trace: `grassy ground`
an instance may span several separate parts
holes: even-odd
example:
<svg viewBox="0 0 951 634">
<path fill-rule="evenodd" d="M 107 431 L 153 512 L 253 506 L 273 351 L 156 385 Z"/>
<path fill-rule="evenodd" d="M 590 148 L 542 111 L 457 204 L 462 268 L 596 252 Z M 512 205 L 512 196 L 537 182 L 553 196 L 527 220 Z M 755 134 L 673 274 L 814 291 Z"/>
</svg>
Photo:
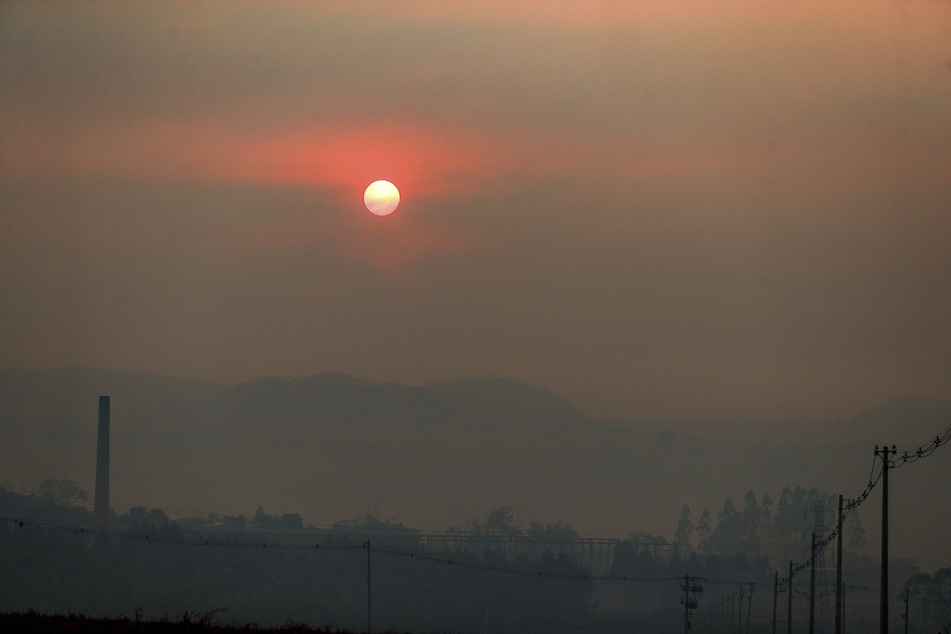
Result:
<svg viewBox="0 0 951 634">
<path fill-rule="evenodd" d="M 12 633 L 48 633 L 135 634 L 157 634 L 190 632 L 227 633 L 324 634 L 349 634 L 341 630 L 314 629 L 303 625 L 289 624 L 280 628 L 265 628 L 250 624 L 217 624 L 206 616 L 185 614 L 177 620 L 164 619 L 155 621 L 124 619 L 97 618 L 80 615 L 47 615 L 34 612 L 0 614 L 0 631 Z"/>
</svg>

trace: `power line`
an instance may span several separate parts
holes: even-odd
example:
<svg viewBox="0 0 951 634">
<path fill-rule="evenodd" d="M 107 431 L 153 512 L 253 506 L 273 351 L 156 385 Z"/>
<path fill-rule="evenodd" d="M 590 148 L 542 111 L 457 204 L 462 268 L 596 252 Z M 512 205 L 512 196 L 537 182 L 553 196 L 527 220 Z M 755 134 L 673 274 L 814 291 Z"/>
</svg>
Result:
<svg viewBox="0 0 951 634">
<path fill-rule="evenodd" d="M 893 469 L 900 467 L 907 463 L 912 463 L 929 456 L 941 445 L 951 440 L 951 424 L 939 434 L 927 445 L 923 446 L 919 446 L 917 450 L 910 455 L 906 450 L 901 457 L 888 461 L 888 468 Z"/>
<path fill-rule="evenodd" d="M 59 532 L 161 545 L 172 545 L 250 550 L 361 550 L 368 549 L 367 543 L 355 544 L 314 543 L 309 545 L 259 541 L 223 541 L 210 538 L 190 538 L 156 534 L 140 534 L 111 530 L 105 530 L 75 525 L 53 524 L 24 519 L 0 516 L 0 522 L 11 524 L 18 528 L 37 528 Z M 681 580 L 681 576 L 655 577 L 645 577 L 622 575 L 607 575 L 580 573 L 562 573 L 477 563 L 458 558 L 446 557 L 376 546 L 372 546 L 372 552 L 392 556 L 486 572 L 529 577 L 599 581 L 628 582 L 673 582 Z M 748 581 L 719 580 L 691 576 L 691 579 L 713 584 L 736 585 L 748 584 Z"/>
<path fill-rule="evenodd" d="M 217 540 L 212 537 L 200 538 L 189 538 L 158 534 L 146 534 L 142 535 L 133 533 L 106 529 L 100 529 L 84 526 L 61 524 L 52 524 L 25 519 L 5 517 L 0 516 L 0 522 L 11 523 L 18 528 L 31 527 L 54 531 L 114 539 L 162 544 L 224 548 L 251 549 L 300 550 L 310 549 L 310 547 L 299 544 L 286 544 L 262 541 L 225 541 Z M 363 545 L 343 544 L 324 544 L 314 543 L 313 549 L 361 549 Z"/>
<path fill-rule="evenodd" d="M 876 486 L 882 479 L 885 468 L 893 469 L 929 456 L 940 446 L 951 441 L 951 425 L 949 425 L 927 445 L 921 446 L 913 453 L 904 452 L 902 456 L 890 459 L 886 462 L 877 456 L 873 459 L 868 482 L 861 494 L 855 498 L 847 500 L 844 509 L 843 520 L 848 518 L 849 512 L 860 506 L 869 496 Z M 827 546 L 838 536 L 838 526 L 816 543 L 817 548 L 821 549 Z M 811 564 L 811 557 L 802 563 L 794 565 L 793 572 L 795 573 L 809 568 Z M 788 579 L 781 579 L 781 581 L 788 581 Z"/>
<path fill-rule="evenodd" d="M 652 582 L 675 581 L 681 577 L 636 577 L 630 576 L 559 573 L 508 567 L 462 561 L 448 557 L 443 557 L 374 546 L 373 551 L 393 556 L 470 569 L 513 575 L 546 578 L 607 581 L 648 581 Z"/>
</svg>

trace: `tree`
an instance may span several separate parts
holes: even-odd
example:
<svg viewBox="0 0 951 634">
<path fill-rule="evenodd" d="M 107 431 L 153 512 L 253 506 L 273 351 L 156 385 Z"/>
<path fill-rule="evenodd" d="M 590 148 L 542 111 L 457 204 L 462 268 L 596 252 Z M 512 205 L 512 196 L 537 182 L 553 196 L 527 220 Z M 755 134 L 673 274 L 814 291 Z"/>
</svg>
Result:
<svg viewBox="0 0 951 634">
<path fill-rule="evenodd" d="M 85 491 L 79 488 L 72 480 L 50 478 L 43 481 L 39 486 L 39 493 L 41 497 L 48 499 L 61 506 L 68 507 L 72 507 L 75 501 L 86 501 L 88 497 Z"/>
<path fill-rule="evenodd" d="M 161 527 L 170 523 L 170 518 L 161 508 L 154 508 L 149 511 L 146 521 L 157 528 Z"/>
<path fill-rule="evenodd" d="M 524 534 L 517 521 L 513 507 L 507 506 L 502 506 L 489 509 L 483 518 L 473 519 L 467 529 L 467 540 L 480 545 L 484 553 L 493 552 L 500 556 L 509 551 L 509 547 L 520 536 Z"/>
<path fill-rule="evenodd" d="M 253 525 L 260 527 L 269 527 L 273 522 L 273 518 L 271 515 L 264 512 L 263 506 L 259 505 L 259 506 L 252 521 Z"/>
<path fill-rule="evenodd" d="M 717 513 L 717 526 L 711 533 L 706 541 L 705 553 L 709 555 L 716 555 L 728 557 L 740 551 L 743 533 L 742 526 L 742 515 L 737 511 L 731 498 L 727 498 L 724 502 L 722 510 Z"/>
<path fill-rule="evenodd" d="M 381 518 L 376 515 L 369 513 L 361 517 L 348 520 L 342 520 L 333 524 L 333 529 L 344 531 L 357 531 L 362 532 L 377 531 L 391 533 L 417 533 L 417 530 L 409 528 L 395 519 L 386 520 Z"/>
<path fill-rule="evenodd" d="M 701 514 L 696 531 L 698 535 L 698 549 L 701 551 L 705 551 L 707 546 L 707 542 L 712 529 L 711 525 L 712 517 L 708 508 L 704 508 Z"/>
<path fill-rule="evenodd" d="M 755 558 L 759 553 L 759 527 L 768 517 L 758 503 L 755 494 L 753 490 L 749 490 L 746 494 L 744 500 L 744 505 L 741 517 L 741 528 L 740 545 L 750 558 Z"/>
<path fill-rule="evenodd" d="M 533 520 L 527 533 L 530 537 L 535 537 L 551 539 L 574 539 L 578 538 L 578 534 L 571 526 L 560 521 L 555 523 L 543 523 Z"/>
<path fill-rule="evenodd" d="M 280 526 L 287 529 L 303 529 L 303 521 L 302 516 L 298 513 L 285 513 L 275 520 L 279 522 Z"/>
<path fill-rule="evenodd" d="M 689 506 L 685 504 L 682 508 L 680 516 L 674 537 L 674 542 L 682 556 L 686 557 L 692 550 L 691 538 L 694 530 Z"/>
<path fill-rule="evenodd" d="M 823 503 L 827 511 L 837 507 L 837 496 L 822 492 L 817 488 L 806 489 L 797 485 L 794 490 L 786 486 L 782 492 L 770 525 L 773 538 L 782 544 L 783 552 L 782 560 L 798 559 L 804 548 L 808 548 L 811 528 L 814 524 L 817 503 Z"/>
<path fill-rule="evenodd" d="M 514 537 L 522 534 L 522 531 L 517 521 L 513 507 L 508 506 L 492 507 L 486 514 L 483 519 L 473 519 L 471 527 L 471 532 L 475 534 L 496 536 L 503 537 Z"/>
<path fill-rule="evenodd" d="M 773 502 L 768 494 L 764 494 L 760 505 L 762 510 L 763 519 L 767 521 L 771 520 L 772 516 L 772 512 Z"/>
<path fill-rule="evenodd" d="M 224 515 L 221 519 L 222 525 L 227 528 L 240 530 L 245 528 L 247 524 L 247 520 L 246 516 L 242 515 L 233 516 L 229 515 Z"/>
<path fill-rule="evenodd" d="M 915 624 L 920 631 L 933 631 L 940 626 L 945 631 L 951 630 L 951 568 L 941 568 L 933 576 L 926 573 L 920 573 L 910 578 L 905 585 L 910 600 L 914 601 L 926 623 Z M 926 630 L 921 626 L 928 626 Z"/>
<path fill-rule="evenodd" d="M 298 529 L 303 528 L 303 521 L 301 515 L 298 513 L 291 514 L 285 513 L 280 516 L 274 516 L 264 512 L 263 506 L 259 506 L 252 521 L 254 526 L 261 528 L 276 529 Z"/>
<path fill-rule="evenodd" d="M 143 506 L 134 506 L 129 509 L 128 513 L 130 524 L 133 528 L 137 528 L 145 521 L 147 513 L 147 508 Z"/>
</svg>

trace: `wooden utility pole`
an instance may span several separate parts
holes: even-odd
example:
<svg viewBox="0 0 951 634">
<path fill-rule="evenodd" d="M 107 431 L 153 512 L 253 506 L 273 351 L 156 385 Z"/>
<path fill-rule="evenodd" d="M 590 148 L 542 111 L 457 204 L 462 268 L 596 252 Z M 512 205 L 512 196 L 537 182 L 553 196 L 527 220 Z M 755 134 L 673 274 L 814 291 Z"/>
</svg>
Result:
<svg viewBox="0 0 951 634">
<path fill-rule="evenodd" d="M 684 634 L 687 634 L 690 628 L 689 598 L 689 575 L 685 575 L 685 580 L 683 586 L 683 595 L 682 602 L 684 606 L 684 623 L 683 628 Z"/>
<path fill-rule="evenodd" d="M 776 634 L 777 622 L 777 607 L 779 588 L 779 578 L 778 571 L 775 571 L 774 578 L 774 594 L 773 607 L 772 630 L 772 634 Z"/>
<path fill-rule="evenodd" d="M 787 626 L 787 634 L 792 634 L 792 605 L 793 585 L 794 565 L 791 559 L 789 563 L 788 592 Z"/>
<path fill-rule="evenodd" d="M 736 590 L 732 590 L 730 597 L 730 631 L 733 632 L 733 623 L 734 611 L 737 599 L 737 594 Z M 739 626 L 736 627 L 739 629 Z"/>
<path fill-rule="evenodd" d="M 809 634 L 814 634 L 815 630 L 815 583 L 816 561 L 816 535 L 813 531 L 811 539 L 810 577 L 809 612 Z"/>
<path fill-rule="evenodd" d="M 369 539 L 366 543 L 367 555 L 367 634 L 372 634 L 372 624 L 371 595 L 371 545 Z"/>
<path fill-rule="evenodd" d="M 883 465 L 882 478 L 882 527 L 881 550 L 881 574 L 880 597 L 880 634 L 888 634 L 889 607 L 888 602 L 888 473 L 890 456 L 898 453 L 893 444 L 891 449 L 884 445 L 880 451 L 876 444 L 875 455 L 881 457 Z"/>
<path fill-rule="evenodd" d="M 697 609 L 700 595 L 704 588 L 698 583 L 691 584 L 691 576 L 685 575 L 682 587 L 683 593 L 682 602 L 684 606 L 684 634 L 688 632 L 691 627 L 691 610 Z M 700 581 L 697 577 L 693 581 Z"/>
<path fill-rule="evenodd" d="M 904 634 L 908 634 L 909 628 L 909 590 L 910 589 L 906 588 L 904 600 L 905 605 L 904 620 Z"/>
<path fill-rule="evenodd" d="M 834 618 L 835 627 L 834 634 L 841 634 L 842 629 L 842 572 L 843 550 L 843 497 L 840 493 L 838 498 L 837 540 L 836 555 L 835 617 Z"/>
<path fill-rule="evenodd" d="M 845 616 L 846 612 L 845 607 L 845 587 L 843 584 L 842 593 L 842 628 L 844 632 L 845 626 Z"/>
<path fill-rule="evenodd" d="M 750 592 L 747 609 L 747 621 L 746 634 L 749 634 L 750 630 L 751 612 L 752 600 L 755 589 L 755 583 L 751 581 L 750 584 Z"/>
<path fill-rule="evenodd" d="M 737 612 L 737 626 L 736 630 L 738 634 L 742 634 L 742 607 L 743 601 L 745 597 L 745 589 L 741 586 L 738 591 L 739 599 L 738 607 Z"/>
</svg>

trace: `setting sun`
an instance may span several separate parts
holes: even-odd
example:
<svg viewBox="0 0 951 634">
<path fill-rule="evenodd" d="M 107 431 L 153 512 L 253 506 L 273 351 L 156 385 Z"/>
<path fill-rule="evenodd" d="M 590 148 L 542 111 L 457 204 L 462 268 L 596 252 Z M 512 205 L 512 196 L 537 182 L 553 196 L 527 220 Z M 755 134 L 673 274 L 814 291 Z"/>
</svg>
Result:
<svg viewBox="0 0 951 634">
<path fill-rule="evenodd" d="M 385 180 L 377 180 L 372 183 L 365 189 L 364 200 L 367 209 L 372 213 L 379 216 L 385 216 L 390 214 L 398 207 L 400 200 L 400 195 L 398 190 L 395 185 Z"/>
</svg>

